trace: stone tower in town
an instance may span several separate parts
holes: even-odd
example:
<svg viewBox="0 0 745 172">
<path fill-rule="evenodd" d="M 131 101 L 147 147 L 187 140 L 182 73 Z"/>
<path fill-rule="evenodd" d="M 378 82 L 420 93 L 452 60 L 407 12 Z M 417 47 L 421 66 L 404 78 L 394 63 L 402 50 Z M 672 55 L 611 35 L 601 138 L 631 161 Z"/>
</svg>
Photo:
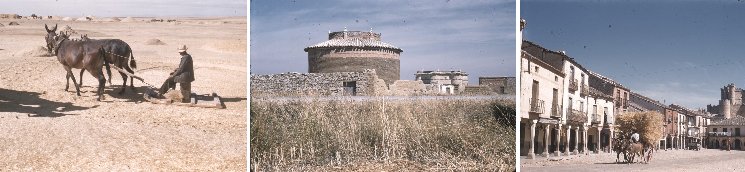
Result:
<svg viewBox="0 0 745 172">
<path fill-rule="evenodd" d="M 741 110 L 743 104 L 742 100 L 743 98 L 742 89 L 738 89 L 733 83 L 721 88 L 721 98 L 719 102 L 719 113 L 724 116 L 727 120 L 735 115 L 742 115 L 739 113 L 745 113 L 745 111 Z"/>
<path fill-rule="evenodd" d="M 390 44 L 381 41 L 381 33 L 357 31 L 345 31 L 333 32 L 329 33 L 329 40 L 307 47 L 303 50 L 308 53 L 309 73 L 353 72 L 361 72 L 366 69 L 374 69 L 380 78 L 384 80 L 386 84 L 391 84 L 395 81 L 400 79 L 400 57 L 401 49 Z"/>
</svg>

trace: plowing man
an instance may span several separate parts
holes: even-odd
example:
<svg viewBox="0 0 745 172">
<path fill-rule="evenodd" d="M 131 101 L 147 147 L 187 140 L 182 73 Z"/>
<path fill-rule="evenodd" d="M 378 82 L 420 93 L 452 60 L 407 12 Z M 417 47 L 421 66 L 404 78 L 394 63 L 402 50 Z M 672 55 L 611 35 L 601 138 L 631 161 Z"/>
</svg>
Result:
<svg viewBox="0 0 745 172">
<path fill-rule="evenodd" d="M 164 94 L 171 89 L 175 89 L 176 83 L 180 83 L 181 93 L 183 96 L 183 102 L 189 102 L 191 93 L 191 82 L 195 81 L 192 57 L 186 52 L 187 48 L 184 44 L 177 49 L 181 57 L 180 63 L 178 68 L 173 71 L 163 84 L 159 90 L 159 94 L 160 98 Z"/>
</svg>

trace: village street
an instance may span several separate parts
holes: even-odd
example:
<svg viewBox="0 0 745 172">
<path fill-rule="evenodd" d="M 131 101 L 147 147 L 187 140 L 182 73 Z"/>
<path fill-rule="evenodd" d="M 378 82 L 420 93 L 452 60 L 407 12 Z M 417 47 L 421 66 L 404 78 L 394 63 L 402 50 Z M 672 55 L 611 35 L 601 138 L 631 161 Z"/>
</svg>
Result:
<svg viewBox="0 0 745 172">
<path fill-rule="evenodd" d="M 608 153 L 584 155 L 576 155 L 545 158 L 541 157 L 536 160 L 521 158 L 521 171 L 602 171 L 606 172 L 613 171 L 709 171 L 741 171 L 745 170 L 745 151 L 724 151 L 716 149 L 702 149 L 701 151 L 681 150 L 670 150 L 666 151 L 662 150 L 654 153 L 652 159 L 649 164 L 637 163 L 633 164 L 615 163 L 616 160 L 615 153 Z"/>
</svg>

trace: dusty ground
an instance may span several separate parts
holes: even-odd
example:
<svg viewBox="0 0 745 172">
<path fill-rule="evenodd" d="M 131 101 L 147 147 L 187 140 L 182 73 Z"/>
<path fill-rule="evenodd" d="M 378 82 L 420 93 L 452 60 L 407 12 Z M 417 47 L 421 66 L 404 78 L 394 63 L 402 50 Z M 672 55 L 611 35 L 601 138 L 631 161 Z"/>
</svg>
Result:
<svg viewBox="0 0 745 172">
<path fill-rule="evenodd" d="M 742 171 L 742 163 L 745 162 L 745 151 L 724 151 L 716 149 L 702 149 L 701 151 L 683 150 L 677 150 L 659 151 L 655 153 L 649 164 L 638 163 L 634 164 L 615 163 L 616 159 L 615 154 L 606 153 L 600 154 L 563 156 L 558 158 L 554 157 L 547 158 L 540 158 L 535 160 L 521 159 L 521 171 L 625 171 L 714 171 Z"/>
<path fill-rule="evenodd" d="M 246 41 L 247 24 L 244 17 L 200 19 L 195 18 L 179 19 L 179 24 L 170 23 L 128 22 L 79 22 L 51 20 L 18 20 L 0 19 L 5 26 L 0 27 L 0 132 L 0 170 L 58 171 L 121 170 L 200 171 L 211 170 L 246 171 L 246 110 L 247 106 L 246 93 L 247 64 Z M 135 80 L 136 94 L 128 89 L 126 93 L 117 95 L 123 79 L 114 71 L 112 85 L 107 84 L 103 103 L 96 101 L 96 81 L 89 73 L 85 73 L 81 96 L 77 97 L 71 84 L 70 91 L 65 91 L 65 71 L 55 57 L 34 57 L 36 47 L 44 46 L 44 24 L 56 24 L 61 28 L 66 25 L 94 39 L 113 38 L 122 39 L 132 47 L 138 67 L 134 72 L 152 84 L 159 85 L 180 62 L 176 47 L 181 44 L 187 45 L 194 60 L 196 82 L 192 83 L 192 91 L 199 94 L 218 93 L 225 102 L 226 109 L 191 108 L 154 104 L 144 101 L 142 94 L 146 87 L 143 83 Z M 160 39 L 166 45 L 146 45 L 149 39 Z M 9 21 L 17 21 L 21 26 L 8 26 Z M 74 73 L 77 78 L 80 70 L 75 69 Z"/>
</svg>

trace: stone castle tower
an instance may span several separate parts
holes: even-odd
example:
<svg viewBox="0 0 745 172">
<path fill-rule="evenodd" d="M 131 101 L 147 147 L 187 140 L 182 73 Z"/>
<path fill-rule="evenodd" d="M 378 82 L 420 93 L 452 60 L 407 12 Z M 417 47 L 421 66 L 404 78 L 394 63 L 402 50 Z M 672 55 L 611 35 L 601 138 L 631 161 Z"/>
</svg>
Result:
<svg viewBox="0 0 745 172">
<path fill-rule="evenodd" d="M 343 31 L 329 33 L 329 40 L 305 48 L 304 51 L 308 53 L 309 73 L 353 72 L 361 72 L 366 69 L 374 69 L 380 78 L 384 80 L 386 84 L 391 84 L 395 81 L 400 79 L 400 57 L 401 49 L 390 44 L 381 41 L 381 34 L 379 33 L 356 31 L 347 31 L 346 29 Z"/>
<path fill-rule="evenodd" d="M 745 108 L 742 101 L 743 99 L 742 89 L 738 89 L 733 83 L 721 88 L 721 98 L 719 102 L 719 113 L 728 119 L 736 115 L 744 115 L 745 111 L 741 108 Z"/>
</svg>

